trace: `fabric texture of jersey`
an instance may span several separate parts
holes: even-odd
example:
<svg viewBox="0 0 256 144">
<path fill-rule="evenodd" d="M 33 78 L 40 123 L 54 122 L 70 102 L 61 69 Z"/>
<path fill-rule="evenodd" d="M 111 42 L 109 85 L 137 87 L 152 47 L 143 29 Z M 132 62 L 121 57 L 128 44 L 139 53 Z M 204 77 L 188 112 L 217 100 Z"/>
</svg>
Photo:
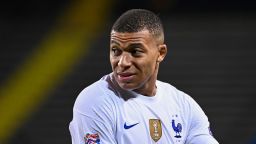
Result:
<svg viewBox="0 0 256 144">
<path fill-rule="evenodd" d="M 85 136 L 88 134 L 95 134 L 99 135 L 99 144 L 106 144 L 165 144 L 219 144 L 212 136 L 209 131 L 209 125 L 208 118 L 198 104 L 188 95 L 178 90 L 169 84 L 160 81 L 156 81 L 157 91 L 155 96 L 149 97 L 141 95 L 132 91 L 127 91 L 120 88 L 113 78 L 112 74 L 109 74 L 86 88 L 80 93 L 76 100 L 73 111 L 73 119 L 71 122 L 69 127 L 73 144 L 85 144 Z"/>
</svg>

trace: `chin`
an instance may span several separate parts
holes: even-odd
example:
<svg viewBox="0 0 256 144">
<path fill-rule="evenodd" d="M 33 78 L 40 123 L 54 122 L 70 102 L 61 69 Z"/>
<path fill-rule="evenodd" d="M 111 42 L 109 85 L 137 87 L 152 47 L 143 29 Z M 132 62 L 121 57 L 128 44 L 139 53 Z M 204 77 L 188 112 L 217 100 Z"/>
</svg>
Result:
<svg viewBox="0 0 256 144">
<path fill-rule="evenodd" d="M 118 84 L 122 89 L 130 91 L 136 89 L 137 87 L 132 83 L 122 83 L 118 82 Z"/>
</svg>

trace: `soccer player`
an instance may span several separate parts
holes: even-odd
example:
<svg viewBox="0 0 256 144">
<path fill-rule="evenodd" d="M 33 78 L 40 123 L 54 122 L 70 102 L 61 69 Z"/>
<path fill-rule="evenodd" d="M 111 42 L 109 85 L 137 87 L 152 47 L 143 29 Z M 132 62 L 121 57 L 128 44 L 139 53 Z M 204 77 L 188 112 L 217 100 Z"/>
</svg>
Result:
<svg viewBox="0 0 256 144">
<path fill-rule="evenodd" d="M 69 126 L 73 144 L 156 144 L 218 144 L 214 137 L 210 134 L 208 118 L 200 107 L 190 96 L 167 83 L 157 80 L 157 76 L 160 64 L 166 55 L 167 51 L 167 47 L 164 42 L 164 30 L 160 18 L 152 12 L 144 9 L 133 9 L 127 11 L 117 19 L 112 28 L 110 38 L 110 61 L 113 72 L 104 76 L 99 80 L 84 89 L 77 98 L 73 110 L 73 119 Z"/>
</svg>

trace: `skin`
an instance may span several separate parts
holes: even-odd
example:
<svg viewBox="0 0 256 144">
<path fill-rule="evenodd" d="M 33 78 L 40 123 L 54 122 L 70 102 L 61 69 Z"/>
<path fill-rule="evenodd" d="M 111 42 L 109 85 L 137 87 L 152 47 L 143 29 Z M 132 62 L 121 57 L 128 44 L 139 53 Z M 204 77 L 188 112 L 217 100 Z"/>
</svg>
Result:
<svg viewBox="0 0 256 144">
<path fill-rule="evenodd" d="M 144 29 L 144 30 L 138 32 L 130 33 L 122 33 L 113 31 L 111 32 L 110 47 L 110 62 L 112 67 L 114 79 L 122 89 L 128 90 L 132 90 L 143 95 L 148 96 L 154 96 L 156 93 L 156 83 L 159 66 L 160 63 L 164 58 L 167 52 L 167 47 L 163 42 L 163 38 L 157 38 L 152 35 L 148 30 Z"/>
</svg>

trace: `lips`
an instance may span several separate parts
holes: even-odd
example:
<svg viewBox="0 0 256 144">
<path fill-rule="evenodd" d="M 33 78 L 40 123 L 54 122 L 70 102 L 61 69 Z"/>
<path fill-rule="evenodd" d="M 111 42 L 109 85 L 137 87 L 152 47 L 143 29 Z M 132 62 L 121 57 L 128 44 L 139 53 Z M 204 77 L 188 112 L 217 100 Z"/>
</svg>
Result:
<svg viewBox="0 0 256 144">
<path fill-rule="evenodd" d="M 122 73 L 117 73 L 118 79 L 119 81 L 124 82 L 129 82 L 133 79 L 134 75 L 133 73 L 125 72 L 120 72 Z"/>
</svg>

